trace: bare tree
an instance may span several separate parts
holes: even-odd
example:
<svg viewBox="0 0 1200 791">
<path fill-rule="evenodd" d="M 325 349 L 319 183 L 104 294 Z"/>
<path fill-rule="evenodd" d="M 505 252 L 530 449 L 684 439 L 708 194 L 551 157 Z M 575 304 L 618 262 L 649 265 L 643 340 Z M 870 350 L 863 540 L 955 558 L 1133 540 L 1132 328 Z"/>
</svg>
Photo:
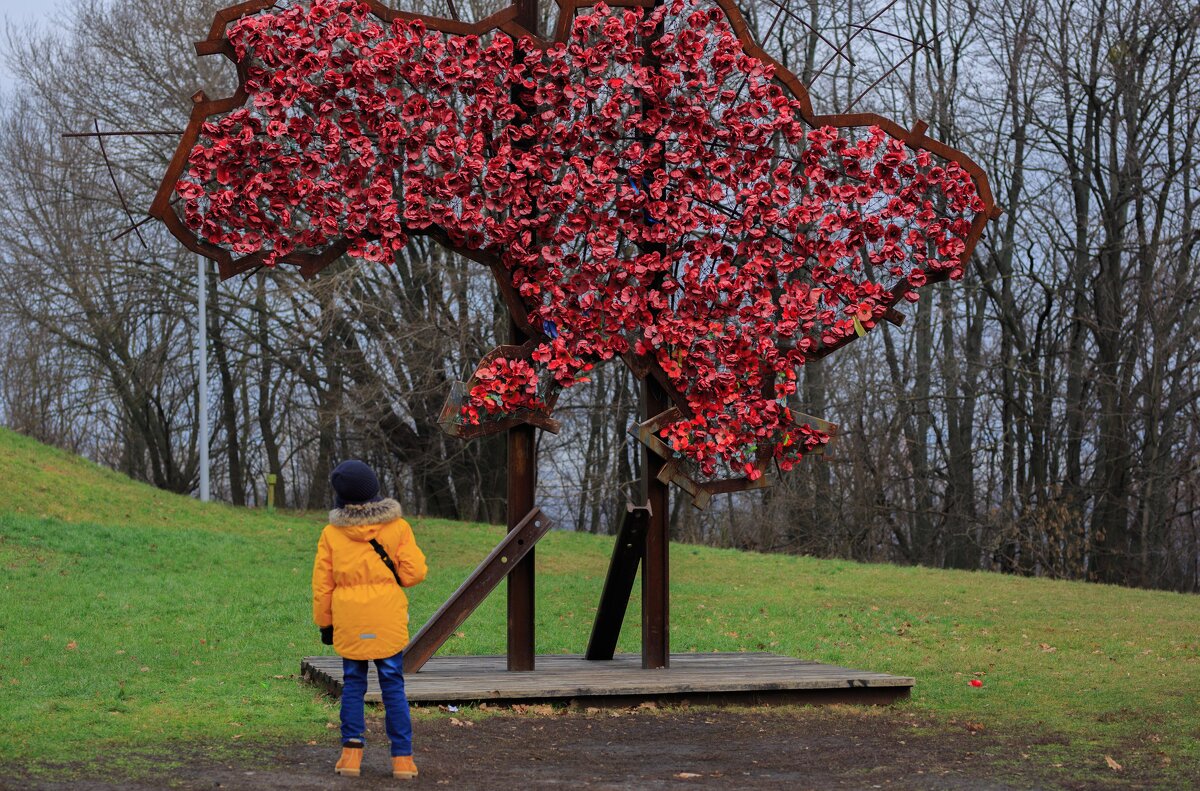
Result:
<svg viewBox="0 0 1200 791">
<path fill-rule="evenodd" d="M 916 0 L 912 3 L 746 0 L 747 19 L 761 42 L 809 85 L 818 112 L 867 109 L 907 122 L 925 119 L 935 134 L 983 163 L 1005 212 L 980 245 L 963 282 L 938 286 L 908 310 L 904 326 L 882 328 L 829 358 L 806 365 L 792 408 L 839 423 L 839 438 L 826 457 L 808 459 L 773 489 L 718 500 L 703 513 L 676 496 L 671 527 L 679 539 L 758 549 L 1200 590 L 1200 231 L 1195 224 L 1200 198 L 1200 10 L 1183 0 Z M 195 343 L 195 258 L 153 224 L 127 231 L 145 208 L 176 142 L 172 135 L 105 138 L 105 158 L 94 140 L 62 140 L 63 131 L 177 129 L 184 123 L 195 89 L 228 95 L 234 71 L 218 58 L 196 59 L 190 43 L 206 30 L 221 0 L 179 7 L 138 0 L 80 0 L 69 14 L 79 21 L 58 36 L 14 38 L 9 49 L 19 88 L 0 105 L 0 363 L 0 408 L 6 424 L 174 491 L 193 491 L 198 473 Z M 219 495 L 235 503 L 263 504 L 266 474 L 278 476 L 280 504 L 315 509 L 327 505 L 329 467 L 347 455 L 367 458 L 415 513 L 500 522 L 504 505 L 504 442 L 498 438 L 466 443 L 446 436 L 436 423 L 449 388 L 507 336 L 507 319 L 488 270 L 417 240 L 388 267 L 341 261 L 310 283 L 283 269 L 208 284 L 212 383 L 214 479 Z M 613 531 L 639 471 L 640 455 L 627 431 L 638 413 L 634 379 L 613 364 L 594 370 L 591 384 L 566 390 L 557 407 L 562 433 L 540 436 L 539 502 L 576 530 Z M 482 19 L 501 3 L 456 3 L 465 19 Z M 439 4 L 410 7 L 443 14 Z"/>
</svg>

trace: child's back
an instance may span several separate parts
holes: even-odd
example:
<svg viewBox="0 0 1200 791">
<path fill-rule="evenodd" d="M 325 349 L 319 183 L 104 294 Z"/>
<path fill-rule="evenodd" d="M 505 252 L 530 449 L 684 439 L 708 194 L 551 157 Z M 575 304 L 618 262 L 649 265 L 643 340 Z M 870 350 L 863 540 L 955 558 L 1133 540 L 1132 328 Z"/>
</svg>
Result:
<svg viewBox="0 0 1200 791">
<path fill-rule="evenodd" d="M 318 625 L 333 625 L 333 649 L 343 657 L 353 659 L 376 659 L 390 656 L 404 649 L 408 642 L 408 602 L 403 587 L 410 587 L 424 580 L 427 570 L 424 556 L 417 545 L 410 524 L 403 519 L 400 504 L 390 498 L 376 502 L 334 509 L 319 541 L 313 579 L 313 616 Z M 375 546 L 381 547 L 392 563 L 396 574 L 385 563 Z"/>
<path fill-rule="evenodd" d="M 341 710 L 343 752 L 334 770 L 340 774 L 359 775 L 365 734 L 363 704 L 367 683 L 368 661 L 375 661 L 386 712 L 386 725 L 396 777 L 411 778 L 418 774 L 412 758 L 411 723 L 403 678 L 402 653 L 408 642 L 408 604 L 404 589 L 424 580 L 427 570 L 425 559 L 397 501 L 380 497 L 378 480 L 366 464 L 351 460 L 338 465 L 331 476 L 336 506 L 319 539 L 312 580 L 314 621 L 321 630 L 322 640 L 343 657 L 343 687 Z"/>
</svg>

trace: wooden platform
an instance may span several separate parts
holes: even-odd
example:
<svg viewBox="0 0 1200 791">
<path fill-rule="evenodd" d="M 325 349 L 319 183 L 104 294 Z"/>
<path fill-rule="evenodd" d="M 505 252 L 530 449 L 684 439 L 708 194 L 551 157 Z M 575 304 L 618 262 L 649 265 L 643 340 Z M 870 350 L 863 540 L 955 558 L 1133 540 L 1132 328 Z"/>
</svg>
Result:
<svg viewBox="0 0 1200 791">
<path fill-rule="evenodd" d="M 839 703 L 886 704 L 907 697 L 915 679 L 822 664 L 768 653 L 672 654 L 670 669 L 642 670 L 640 655 L 620 654 L 610 661 L 589 661 L 578 655 L 538 655 L 535 670 L 531 672 L 507 672 L 505 656 L 433 656 L 419 673 L 406 675 L 406 692 L 414 704 L 570 702 L 579 705 L 624 705 L 650 700 L 669 702 L 759 704 L 770 703 Z M 336 656 L 311 656 L 301 660 L 302 677 L 338 696 L 342 685 L 342 659 Z M 370 668 L 367 701 L 381 700 L 374 666 Z"/>
</svg>

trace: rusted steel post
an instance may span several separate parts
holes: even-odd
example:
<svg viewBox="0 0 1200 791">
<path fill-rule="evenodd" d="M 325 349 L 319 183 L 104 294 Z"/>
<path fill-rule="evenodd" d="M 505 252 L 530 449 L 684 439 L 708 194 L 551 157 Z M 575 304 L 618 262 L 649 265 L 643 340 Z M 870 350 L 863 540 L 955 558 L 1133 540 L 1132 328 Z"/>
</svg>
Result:
<svg viewBox="0 0 1200 791">
<path fill-rule="evenodd" d="M 534 619 L 535 615 L 535 552 L 531 546 L 528 552 L 507 576 L 507 666 L 509 671 L 533 671 L 535 663 Z M 507 431 L 507 523 L 510 531 L 533 509 L 536 473 L 535 427 L 523 423 Z M 523 343 L 527 338 L 514 321 L 511 325 L 511 337 L 514 344 Z"/>
<path fill-rule="evenodd" d="M 507 580 L 507 670 L 512 671 L 533 671 L 535 664 L 535 552 L 531 547 L 528 553 L 509 574 Z M 536 483 L 536 460 L 535 427 L 523 424 L 510 429 L 507 434 L 507 524 L 511 531 L 534 506 L 534 491 Z M 536 35 L 538 28 L 538 0 L 518 0 L 519 11 L 516 22 Z M 510 320 L 510 341 L 517 346 L 529 339 L 514 319 Z"/>
<path fill-rule="evenodd" d="M 669 562 L 668 543 L 669 503 L 669 484 L 659 479 L 659 473 L 667 463 L 665 459 L 643 445 L 642 493 L 649 512 L 642 563 L 642 666 L 646 669 L 668 668 L 669 664 Z M 643 379 L 642 396 L 643 422 L 658 415 L 671 407 L 666 391 L 654 376 L 648 375 Z M 652 34 L 642 57 L 642 65 L 653 71 L 659 67 L 658 58 L 653 54 L 650 44 L 662 35 L 661 23 Z M 667 245 L 661 244 L 641 244 L 643 252 L 656 252 L 664 257 L 668 254 Z M 660 147 L 655 154 L 650 173 L 664 166 Z M 643 135 L 643 144 L 651 153 L 657 141 L 651 135 Z M 650 110 L 648 98 L 644 93 L 641 99 L 642 111 L 645 115 Z M 655 7 L 661 4 L 661 0 L 656 0 Z M 661 276 L 656 288 L 661 285 Z"/>
<path fill-rule="evenodd" d="M 669 485 L 657 478 L 666 461 L 658 455 L 643 447 L 643 483 L 645 499 L 650 511 L 642 566 L 642 667 L 648 669 L 669 667 L 669 547 L 668 536 L 669 514 Z M 653 377 L 647 376 L 644 381 L 642 394 L 643 418 L 648 419 L 670 407 L 665 391 Z"/>
</svg>

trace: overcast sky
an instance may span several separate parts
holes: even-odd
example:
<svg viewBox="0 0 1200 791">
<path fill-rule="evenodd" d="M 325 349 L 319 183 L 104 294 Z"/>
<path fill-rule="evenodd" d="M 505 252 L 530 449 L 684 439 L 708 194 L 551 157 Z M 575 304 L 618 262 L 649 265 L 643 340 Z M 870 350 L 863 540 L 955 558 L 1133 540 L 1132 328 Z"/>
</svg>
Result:
<svg viewBox="0 0 1200 791">
<path fill-rule="evenodd" d="M 0 33 L 4 32 L 6 21 L 21 25 L 36 24 L 46 24 L 57 16 L 61 16 L 70 5 L 69 0 L 0 0 Z M 0 85 L 7 86 L 10 79 L 4 59 L 0 57 Z M 0 54 L 7 54 L 7 39 L 0 34 Z"/>
<path fill-rule="evenodd" d="M 70 6 L 69 0 L 0 0 L 0 18 L 19 24 L 26 24 L 30 23 L 43 24 L 65 13 Z"/>
</svg>

